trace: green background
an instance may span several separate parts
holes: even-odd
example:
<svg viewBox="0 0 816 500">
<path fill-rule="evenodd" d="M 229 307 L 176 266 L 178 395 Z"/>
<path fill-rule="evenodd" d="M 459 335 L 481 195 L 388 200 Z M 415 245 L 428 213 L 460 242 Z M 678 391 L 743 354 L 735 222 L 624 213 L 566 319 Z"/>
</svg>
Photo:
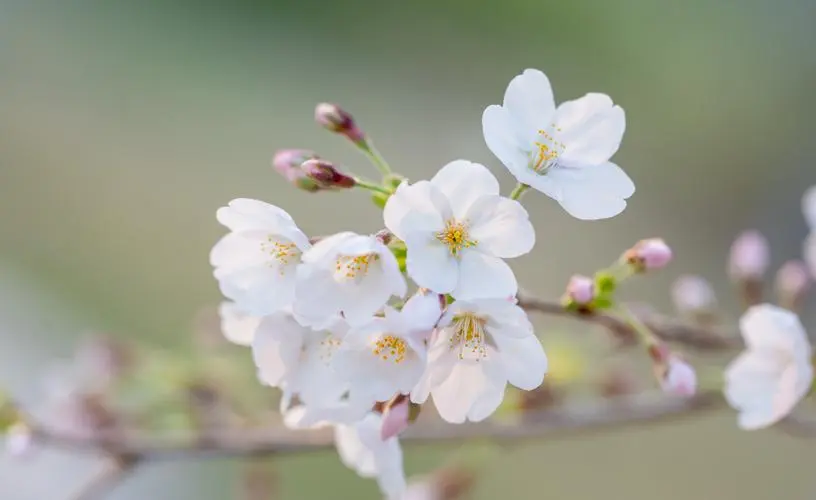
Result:
<svg viewBox="0 0 816 500">
<path fill-rule="evenodd" d="M 799 207 L 801 192 L 816 181 L 813 138 L 816 4 L 807 0 L 728 0 L 430 1 L 202 1 L 62 2 L 0 0 L 0 364 L 3 383 L 36 402 L 39 377 L 54 356 L 69 355 L 72 343 L 89 331 L 110 332 L 186 354 L 194 316 L 220 299 L 208 262 L 209 247 L 224 233 L 213 218 L 216 208 L 236 197 L 256 197 L 285 207 L 310 235 L 340 230 L 373 231 L 381 227 L 381 218 L 363 193 L 312 195 L 295 191 L 274 174 L 268 163 L 273 151 L 286 147 L 307 147 L 360 173 L 373 173 L 350 146 L 313 124 L 313 104 L 328 100 L 350 109 L 396 169 L 413 179 L 429 176 L 450 160 L 464 157 L 490 166 L 508 193 L 513 181 L 483 144 L 480 119 L 484 106 L 499 102 L 509 79 L 529 66 L 548 73 L 560 102 L 594 90 L 610 94 L 627 112 L 627 133 L 615 161 L 628 171 L 639 188 L 623 215 L 605 222 L 575 221 L 545 196 L 528 195 L 524 200 L 538 231 L 535 252 L 511 262 L 525 288 L 543 296 L 558 297 L 570 275 L 602 267 L 639 238 L 660 235 L 672 244 L 678 256 L 670 269 L 629 287 L 628 296 L 668 308 L 668 286 L 677 275 L 692 271 L 712 278 L 732 316 L 739 314 L 723 274 L 731 239 L 745 227 L 759 227 L 773 240 L 774 264 L 798 255 L 806 229 Z M 662 427 L 528 444 L 503 451 L 487 464 L 475 497 L 681 499 L 807 499 L 816 494 L 813 445 L 773 432 L 746 433 L 736 430 L 734 414 L 725 412 Z M 134 478 L 112 498 L 222 499 L 234 491 L 234 463 L 158 464 Z M 333 454 L 278 459 L 285 498 L 376 498 L 376 487 L 343 468 Z M 13 499 L 61 499 L 95 464 L 47 455 L 36 461 L 1 465 L 0 497 Z M 408 454 L 409 472 L 425 472 L 445 458 L 446 449 Z M 538 317 L 535 322 L 545 344 L 554 324 Z M 606 361 L 592 358 L 589 369 Z"/>
</svg>

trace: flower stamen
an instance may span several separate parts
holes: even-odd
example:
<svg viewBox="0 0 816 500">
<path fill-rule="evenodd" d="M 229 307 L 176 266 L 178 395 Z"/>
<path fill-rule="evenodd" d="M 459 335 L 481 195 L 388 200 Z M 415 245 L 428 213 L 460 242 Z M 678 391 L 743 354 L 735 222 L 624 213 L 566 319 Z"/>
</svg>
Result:
<svg viewBox="0 0 816 500">
<path fill-rule="evenodd" d="M 476 246 L 478 241 L 469 239 L 467 222 L 460 222 L 450 218 L 445 224 L 445 229 L 436 234 L 437 239 L 449 248 L 451 255 L 457 256 L 462 249 Z"/>
<path fill-rule="evenodd" d="M 347 279 L 353 279 L 359 277 L 365 277 L 368 273 L 371 265 L 379 260 L 379 255 L 375 253 L 355 256 L 341 256 L 336 259 L 336 273 Z"/>
<path fill-rule="evenodd" d="M 537 131 L 541 140 L 534 142 L 538 152 L 535 156 L 535 160 L 531 167 L 536 173 L 543 174 L 558 163 L 558 159 L 564 152 L 566 148 L 565 144 L 555 139 L 555 132 L 560 132 L 562 129 L 551 123 L 550 132 L 546 129 L 541 129 Z"/>
<path fill-rule="evenodd" d="M 391 360 L 398 364 L 402 362 L 405 358 L 407 349 L 406 343 L 402 338 L 388 334 L 390 335 L 385 335 L 376 340 L 372 352 L 375 355 L 386 361 Z"/>
<path fill-rule="evenodd" d="M 454 317 L 452 322 L 453 324 L 454 332 L 449 341 L 449 350 L 459 349 L 459 359 L 465 359 L 466 355 L 469 359 L 475 358 L 476 362 L 487 357 L 486 343 L 487 339 L 485 329 L 486 319 L 469 312 Z"/>
<path fill-rule="evenodd" d="M 280 275 L 284 273 L 284 268 L 300 255 L 300 251 L 295 244 L 290 242 L 286 243 L 280 242 L 272 235 L 268 235 L 266 241 L 262 241 L 260 245 L 262 252 L 268 254 L 274 259 L 268 264 L 272 267 L 278 263 Z"/>
</svg>

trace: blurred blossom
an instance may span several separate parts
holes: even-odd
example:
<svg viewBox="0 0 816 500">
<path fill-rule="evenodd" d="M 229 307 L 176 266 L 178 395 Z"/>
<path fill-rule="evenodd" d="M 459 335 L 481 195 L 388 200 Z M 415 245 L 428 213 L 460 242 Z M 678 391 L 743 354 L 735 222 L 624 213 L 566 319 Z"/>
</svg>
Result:
<svg viewBox="0 0 816 500">
<path fill-rule="evenodd" d="M 221 323 L 221 329 L 225 338 L 235 344 L 245 346 L 250 346 L 261 321 L 261 317 L 249 315 L 233 302 L 229 301 L 223 301 L 219 306 L 218 310 Z"/>
<path fill-rule="evenodd" d="M 567 295 L 575 304 L 582 305 L 587 305 L 595 298 L 595 285 L 593 279 L 582 275 L 574 275 L 571 278 L 567 286 Z"/>
<path fill-rule="evenodd" d="M 795 309 L 804 297 L 811 285 L 811 277 L 807 266 L 803 261 L 793 260 L 785 263 L 779 270 L 776 275 L 775 285 L 779 300 L 779 304 L 789 309 Z"/>
<path fill-rule="evenodd" d="M 696 393 L 697 383 L 697 379 L 695 371 L 692 366 L 677 356 L 674 355 L 669 357 L 668 363 L 665 368 L 665 372 L 661 381 L 661 387 L 664 392 L 679 396 L 692 396 Z"/>
<path fill-rule="evenodd" d="M 662 238 L 648 238 L 640 241 L 624 254 L 624 259 L 638 270 L 654 270 L 663 268 L 672 260 L 673 254 L 671 249 Z"/>
<path fill-rule="evenodd" d="M 762 233 L 756 230 L 750 230 L 744 232 L 736 238 L 731 247 L 728 267 L 730 276 L 736 281 L 753 280 L 758 280 L 764 275 L 769 265 L 770 255 L 768 241 Z"/>
<path fill-rule="evenodd" d="M 320 190 L 320 187 L 316 181 L 308 177 L 301 167 L 303 163 L 311 159 L 318 159 L 319 157 L 315 152 L 307 150 L 297 149 L 287 149 L 278 151 L 273 155 L 272 162 L 273 168 L 287 180 L 296 187 L 309 192 L 314 192 Z"/>
<path fill-rule="evenodd" d="M 768 304 L 761 304 L 748 309 L 740 320 L 741 333 L 746 345 L 746 350 L 730 363 L 725 372 L 725 396 L 729 404 L 739 412 L 738 423 L 742 429 L 753 430 L 770 426 L 788 415 L 809 390 L 813 380 L 812 349 L 805 330 L 796 314 L 776 306 Z"/>
<path fill-rule="evenodd" d="M 717 306 L 717 301 L 715 293 L 709 282 L 700 276 L 686 275 L 677 279 L 672 286 L 671 293 L 675 307 L 679 313 L 694 315 L 713 311 Z"/>
<path fill-rule="evenodd" d="M 812 231 L 816 231 L 816 186 L 811 186 L 805 193 L 802 200 L 802 205 L 804 216 Z"/>
<path fill-rule="evenodd" d="M 505 165 L 521 184 L 528 185 L 559 202 L 568 213 L 579 219 L 602 219 L 615 216 L 625 209 L 627 200 L 635 191 L 634 183 L 620 167 L 609 161 L 619 148 L 625 128 L 625 113 L 609 96 L 599 93 L 589 93 L 578 99 L 564 102 L 556 108 L 552 89 L 548 78 L 542 71 L 527 68 L 523 73 L 513 78 L 506 89 L 502 105 L 491 105 L 484 110 L 482 121 L 484 138 L 489 149 Z"/>
<path fill-rule="evenodd" d="M 380 430 L 382 426 L 382 416 L 372 412 L 354 425 L 335 425 L 335 443 L 342 462 L 348 467 L 356 471 L 361 477 L 376 478 L 378 485 L 387 500 L 400 500 L 406 489 L 406 480 L 404 475 L 402 450 L 398 439 L 394 437 L 384 440 L 380 436 Z"/>
</svg>

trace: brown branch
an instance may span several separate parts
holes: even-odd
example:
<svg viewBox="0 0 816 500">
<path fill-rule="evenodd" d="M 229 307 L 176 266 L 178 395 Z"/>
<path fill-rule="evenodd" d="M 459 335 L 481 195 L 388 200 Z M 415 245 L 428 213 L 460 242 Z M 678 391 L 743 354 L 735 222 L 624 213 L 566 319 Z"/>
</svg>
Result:
<svg viewBox="0 0 816 500">
<path fill-rule="evenodd" d="M 733 336 L 726 336 L 715 330 L 656 314 L 646 314 L 640 313 L 640 317 L 644 324 L 660 338 L 668 342 L 674 342 L 704 350 L 725 350 L 739 348 L 742 344 L 740 340 Z M 566 317 L 602 326 L 610 330 L 615 336 L 624 340 L 632 340 L 637 337 L 635 331 L 625 320 L 604 312 L 585 313 L 566 309 L 558 303 L 545 300 L 527 295 L 520 292 L 518 296 L 518 305 L 528 311 L 533 311 L 549 315 Z"/>
<path fill-rule="evenodd" d="M 406 444 L 438 443 L 476 438 L 487 438 L 505 442 L 543 438 L 560 438 L 582 431 L 596 431 L 640 424 L 653 424 L 722 406 L 722 397 L 717 393 L 703 393 L 690 398 L 677 398 L 656 394 L 645 394 L 581 404 L 576 403 L 525 414 L 520 420 L 511 422 L 491 421 L 470 424 L 452 425 L 443 422 L 419 423 L 408 429 L 400 438 Z M 133 457 L 134 462 L 169 460 L 182 458 L 193 459 L 264 456 L 325 450 L 333 447 L 333 435 L 329 429 L 296 431 L 278 427 L 267 429 L 229 429 L 214 433 L 205 441 L 182 437 L 159 438 L 136 433 L 105 436 L 101 434 L 92 437 L 56 432 L 43 427 L 34 427 L 34 436 L 41 443 L 75 451 L 94 453 L 101 451 L 115 455 Z"/>
</svg>

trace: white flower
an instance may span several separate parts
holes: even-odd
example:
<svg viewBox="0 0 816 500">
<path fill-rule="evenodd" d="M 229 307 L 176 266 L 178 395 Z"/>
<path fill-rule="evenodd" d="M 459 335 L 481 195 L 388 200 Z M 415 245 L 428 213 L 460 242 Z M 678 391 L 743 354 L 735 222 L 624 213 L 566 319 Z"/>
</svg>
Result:
<svg viewBox="0 0 816 500">
<path fill-rule="evenodd" d="M 333 365 L 339 376 L 349 381 L 350 386 L 355 393 L 370 397 L 370 403 L 389 400 L 396 393 L 408 394 L 424 374 L 426 363 L 426 351 L 425 340 L 430 334 L 442 313 L 438 294 L 423 295 L 415 294 L 399 313 L 388 306 L 385 310 L 385 317 L 375 317 L 367 324 L 350 330 L 335 356 Z"/>
<path fill-rule="evenodd" d="M 227 340 L 238 345 L 247 346 L 251 345 L 257 328 L 261 321 L 261 317 L 251 315 L 242 310 L 237 304 L 229 301 L 223 301 L 219 306 L 218 310 L 221 323 L 221 330 Z"/>
<path fill-rule="evenodd" d="M 457 301 L 450 305 L 440 321 L 436 336 L 429 349 L 428 368 L 423 378 L 411 394 L 413 402 L 422 404 L 431 393 L 440 417 L 449 422 L 480 421 L 492 414 L 501 403 L 507 382 L 523 390 L 532 390 L 540 385 L 547 370 L 547 358 L 524 311 L 512 302 L 504 299 L 480 299 L 472 301 Z"/>
<path fill-rule="evenodd" d="M 342 232 L 321 240 L 302 256 L 303 264 L 299 267 L 294 312 L 301 318 L 307 318 L 311 323 L 342 313 L 348 324 L 357 325 L 366 322 L 383 307 L 392 295 L 403 297 L 406 292 L 406 282 L 400 271 L 398 262 L 389 249 L 375 237 L 359 235 L 349 232 Z"/>
<path fill-rule="evenodd" d="M 403 468 L 402 450 L 398 439 L 394 437 L 384 440 L 380 439 L 381 415 L 374 413 L 369 413 L 365 418 L 355 425 L 335 425 L 335 443 L 342 462 L 348 467 L 356 471 L 360 476 L 368 478 L 375 477 L 382 492 L 388 500 L 397 500 L 402 498 L 406 488 L 406 481 Z"/>
<path fill-rule="evenodd" d="M 613 104 L 611 98 L 605 94 L 589 93 L 579 99 L 565 102 L 556 108 L 549 80 L 540 70 L 528 69 L 511 80 L 507 88 L 502 105 L 490 105 L 483 113 L 483 133 L 488 147 L 522 184 L 528 185 L 558 201 L 567 212 L 579 219 L 603 219 L 618 215 L 626 206 L 626 201 L 635 191 L 634 184 L 624 171 L 609 160 L 618 149 L 625 129 L 625 115 L 623 109 Z"/>
<path fill-rule="evenodd" d="M 256 316 L 262 316 L 273 313 L 290 304 L 294 298 L 296 267 L 300 262 L 301 254 L 310 248 L 309 240 L 297 226 L 287 212 L 277 207 L 257 200 L 247 199 L 236 199 L 217 211 L 217 220 L 231 230 L 213 247 L 209 259 L 214 268 L 214 274 L 224 295 L 237 303 L 242 310 Z"/>
<path fill-rule="evenodd" d="M 307 405 L 302 403 L 290 406 L 292 394 L 288 391 L 284 391 L 281 403 L 281 413 L 284 418 L 284 426 L 293 429 L 313 429 L 342 424 L 352 425 L 360 421 L 371 409 L 369 402 L 355 397 L 354 393 L 349 393 L 334 401 L 324 402 L 319 405 L 311 404 Z"/>
<path fill-rule="evenodd" d="M 270 386 L 283 388 L 290 395 L 296 394 L 304 404 L 319 406 L 331 404 L 339 400 L 348 389 L 346 381 L 338 377 L 331 365 L 332 357 L 339 346 L 345 332 L 342 324 L 338 324 L 332 331 L 317 331 L 299 324 L 288 311 L 280 311 L 262 318 L 252 341 L 252 355 L 258 370 L 258 377 L 264 383 Z"/>
<path fill-rule="evenodd" d="M 516 295 L 517 283 L 512 271 L 502 259 L 515 257 L 528 253 L 534 245 L 535 235 L 526 211 L 517 201 L 499 196 L 499 185 L 496 179 L 484 166 L 458 159 L 446 165 L 429 181 L 420 181 L 410 185 L 404 182 L 389 199 L 384 210 L 385 226 L 407 245 L 407 272 L 418 285 L 440 293 L 450 293 L 457 298 L 476 298 Z"/>
<path fill-rule="evenodd" d="M 805 331 L 797 316 L 790 311 L 768 304 L 750 307 L 740 320 L 741 331 L 747 349 L 727 367 L 725 374 L 725 396 L 730 405 L 739 411 L 738 425 L 743 429 L 752 430 L 770 426 L 786 416 L 807 393 L 813 380 L 813 368 L 811 362 L 812 350 Z"/>
</svg>

